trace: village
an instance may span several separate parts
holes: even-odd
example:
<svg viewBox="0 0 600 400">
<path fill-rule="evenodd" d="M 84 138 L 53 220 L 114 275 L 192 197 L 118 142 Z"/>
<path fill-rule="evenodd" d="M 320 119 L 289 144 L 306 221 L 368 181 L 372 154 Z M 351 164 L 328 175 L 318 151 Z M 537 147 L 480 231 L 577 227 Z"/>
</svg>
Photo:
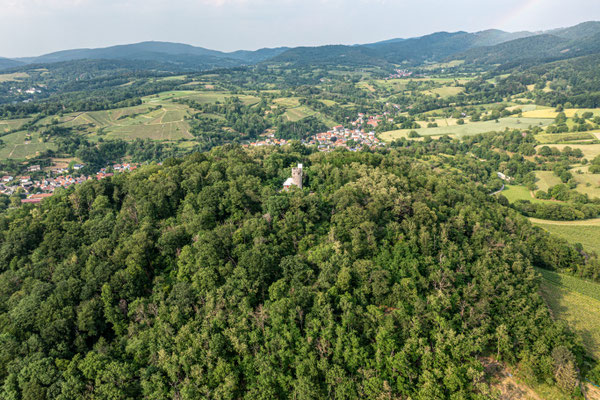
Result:
<svg viewBox="0 0 600 400">
<path fill-rule="evenodd" d="M 76 171 L 80 170 L 85 166 L 82 164 L 75 164 L 70 168 L 53 168 L 47 171 L 51 175 L 37 179 L 33 179 L 30 175 L 25 175 L 17 177 L 6 175 L 1 178 L 0 185 L 0 194 L 11 196 L 15 194 L 27 197 L 21 199 L 22 203 L 40 203 L 44 198 L 51 197 L 58 188 L 67 188 L 72 185 L 85 182 L 92 179 L 100 180 L 112 176 L 116 173 L 133 171 L 138 168 L 139 164 L 129 163 L 122 164 L 115 164 L 108 167 L 101 168 L 95 175 L 83 175 L 76 176 Z M 43 170 L 40 165 L 34 165 L 27 168 L 27 173 L 35 173 Z"/>
<path fill-rule="evenodd" d="M 384 117 L 389 119 L 388 114 L 369 116 L 363 113 L 359 113 L 357 119 L 351 122 L 352 128 L 347 128 L 342 125 L 335 126 L 326 132 L 318 133 L 300 141 L 303 144 L 310 146 L 317 146 L 319 151 L 328 152 L 340 148 L 345 148 L 351 151 L 356 151 L 369 148 L 372 149 L 385 146 L 385 143 L 380 140 L 373 129 L 377 127 Z M 276 138 L 275 132 L 269 132 L 263 136 L 261 140 L 250 143 L 248 146 L 283 146 L 289 144 L 291 140 L 282 139 Z M 363 129 L 366 125 L 367 130 Z"/>
</svg>

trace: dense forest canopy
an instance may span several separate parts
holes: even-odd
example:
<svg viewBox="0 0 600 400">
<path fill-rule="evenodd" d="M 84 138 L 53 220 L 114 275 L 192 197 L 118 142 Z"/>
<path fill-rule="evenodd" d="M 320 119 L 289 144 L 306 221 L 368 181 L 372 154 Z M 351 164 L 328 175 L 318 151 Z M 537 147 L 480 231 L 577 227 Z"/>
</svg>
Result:
<svg viewBox="0 0 600 400">
<path fill-rule="evenodd" d="M 323 155 L 295 146 L 245 151 L 238 147 L 224 147 L 178 159 L 65 190 L 40 205 L 12 209 L 0 216 L 0 397 L 7 399 L 162 398 L 411 398 L 418 399 L 465 398 L 482 399 L 490 395 L 482 367 L 482 357 L 491 355 L 509 363 L 520 363 L 531 379 L 554 383 L 573 389 L 556 371 L 570 371 L 582 361 L 583 350 L 578 339 L 561 324 L 553 321 L 539 294 L 535 267 L 569 268 L 573 262 L 584 264 L 591 262 L 565 242 L 549 236 L 465 178 L 450 171 L 433 172 L 430 164 L 402 154 L 401 149 L 378 153 L 339 151 Z M 304 190 L 280 191 L 281 184 L 298 161 L 305 165 Z"/>
</svg>

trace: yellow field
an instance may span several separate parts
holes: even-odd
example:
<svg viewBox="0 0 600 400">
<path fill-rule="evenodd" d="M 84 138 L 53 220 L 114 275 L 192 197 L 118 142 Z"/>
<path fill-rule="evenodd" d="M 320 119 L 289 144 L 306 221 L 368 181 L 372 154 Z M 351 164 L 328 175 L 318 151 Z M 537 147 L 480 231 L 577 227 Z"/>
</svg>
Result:
<svg viewBox="0 0 600 400">
<path fill-rule="evenodd" d="M 555 118 L 558 114 L 554 108 L 548 108 L 538 109 L 533 111 L 529 111 L 523 112 L 523 117 L 530 118 Z M 600 109 L 576 109 L 572 108 L 570 109 L 565 109 L 564 112 L 567 117 L 570 118 L 574 117 L 576 113 L 580 116 L 585 112 L 592 112 L 595 116 L 600 115 Z"/>
<path fill-rule="evenodd" d="M 281 98 L 275 99 L 273 100 L 275 104 L 280 105 L 284 107 L 290 108 L 297 107 L 300 105 L 299 98 L 297 97 L 291 97 L 287 98 Z"/>
<path fill-rule="evenodd" d="M 433 95 L 438 95 L 442 98 L 446 98 L 449 97 L 454 96 L 464 91 L 464 87 L 460 87 L 446 86 L 447 87 L 438 88 L 423 92 L 426 94 Z"/>
<path fill-rule="evenodd" d="M 554 121 L 550 119 L 520 118 L 512 117 L 500 118 L 498 124 L 494 121 L 488 121 L 472 122 L 468 121 L 463 125 L 455 125 L 443 126 L 438 123 L 439 127 L 414 129 L 421 135 L 426 136 L 433 136 L 454 135 L 458 137 L 473 135 L 495 131 L 497 132 L 505 130 L 506 128 L 513 129 L 526 129 L 530 126 L 547 126 Z M 404 131 L 407 133 L 411 131 L 411 129 L 399 130 L 385 132 L 379 135 L 384 141 L 391 141 L 404 136 Z"/>
<path fill-rule="evenodd" d="M 26 78 L 30 78 L 28 74 L 24 72 L 16 72 L 18 73 L 4 74 L 0 74 L 0 83 L 16 81 L 21 80 Z"/>
<path fill-rule="evenodd" d="M 568 221 L 561 221 L 545 220 L 534 218 L 529 218 L 530 221 L 535 224 L 552 225 L 578 226 L 600 226 L 600 218 L 584 220 Z"/>
<path fill-rule="evenodd" d="M 556 144 L 549 147 L 555 147 L 560 150 L 568 146 L 574 149 L 581 149 L 586 159 L 591 160 L 600 154 L 600 144 Z M 542 147 L 541 145 L 536 147 L 538 148 Z"/>
</svg>

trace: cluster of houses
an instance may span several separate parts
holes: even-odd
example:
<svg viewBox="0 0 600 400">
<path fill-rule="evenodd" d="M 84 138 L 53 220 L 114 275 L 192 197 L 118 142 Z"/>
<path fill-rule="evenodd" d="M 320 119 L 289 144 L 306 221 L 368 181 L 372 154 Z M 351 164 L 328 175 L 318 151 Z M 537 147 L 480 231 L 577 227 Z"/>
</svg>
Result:
<svg viewBox="0 0 600 400">
<path fill-rule="evenodd" d="M 366 131 L 362 129 L 349 129 L 340 125 L 327 132 L 320 133 L 310 138 L 306 143 L 310 145 L 317 145 L 320 151 L 330 151 L 342 147 L 351 150 L 357 150 L 365 148 L 373 148 L 386 145 L 377 138 L 374 131 Z"/>
<path fill-rule="evenodd" d="M 1 178 L 0 187 L 0 193 L 9 196 L 18 193 L 24 194 L 28 197 L 20 201 L 23 203 L 40 203 L 44 198 L 52 196 L 56 189 L 61 188 L 66 188 L 72 185 L 95 179 L 100 180 L 114 175 L 115 172 L 126 172 L 134 170 L 139 166 L 136 164 L 125 163 L 127 164 L 116 164 L 107 168 L 102 168 L 94 175 L 84 175 L 76 176 L 69 174 L 68 168 L 56 168 L 50 169 L 51 176 L 47 176 L 34 180 L 28 175 L 17 177 L 6 175 Z M 28 167 L 28 172 L 34 172 L 41 171 L 41 167 L 38 165 Z M 83 168 L 84 164 L 75 164 L 72 169 L 76 171 Z"/>
<path fill-rule="evenodd" d="M 407 78 L 412 76 L 413 74 L 413 72 L 406 70 L 396 69 L 395 73 L 390 75 L 387 79 L 392 79 Z"/>
<path fill-rule="evenodd" d="M 42 93 L 42 90 L 40 88 L 32 87 L 28 89 L 24 89 L 13 87 L 11 87 L 10 92 L 14 94 L 23 94 L 23 93 L 32 95 L 38 93 L 36 94 Z"/>
<path fill-rule="evenodd" d="M 357 126 L 365 126 L 373 129 L 378 127 L 381 122 L 385 120 L 389 122 L 393 122 L 394 120 L 391 113 L 386 111 L 381 115 L 367 115 L 363 113 L 359 113 L 357 119 L 352 122 L 352 126 L 356 127 Z"/>
<path fill-rule="evenodd" d="M 335 126 L 331 130 L 311 136 L 301 142 L 306 145 L 316 145 L 320 151 L 330 151 L 342 147 L 354 151 L 366 148 L 373 148 L 386 145 L 378 139 L 373 129 L 377 127 L 381 121 L 385 119 L 394 121 L 386 111 L 383 115 L 374 115 L 370 116 L 363 113 L 359 113 L 357 119 L 351 122 L 352 128 L 346 128 L 342 125 Z M 291 143 L 288 140 L 276 138 L 274 132 L 270 132 L 262 136 L 261 140 L 253 142 L 244 147 L 271 146 L 283 146 Z"/>
</svg>

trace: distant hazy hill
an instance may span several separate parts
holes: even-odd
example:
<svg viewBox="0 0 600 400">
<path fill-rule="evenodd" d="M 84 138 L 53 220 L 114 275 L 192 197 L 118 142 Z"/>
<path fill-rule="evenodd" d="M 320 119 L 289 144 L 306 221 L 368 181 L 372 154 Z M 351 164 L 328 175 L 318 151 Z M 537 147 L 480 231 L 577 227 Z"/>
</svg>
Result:
<svg viewBox="0 0 600 400">
<path fill-rule="evenodd" d="M 381 57 L 378 51 L 366 46 L 357 46 L 329 45 L 328 46 L 308 47 L 299 47 L 288 50 L 281 54 L 267 61 L 279 63 L 290 63 L 298 65 L 349 65 L 353 66 L 374 65 L 380 65 L 388 63 Z"/>
<path fill-rule="evenodd" d="M 510 33 L 497 30 L 489 30 L 475 33 L 461 32 L 440 32 L 416 38 L 404 39 L 395 39 L 374 43 L 356 46 L 331 46 L 303 47 L 291 49 L 270 60 L 273 62 L 329 64 L 335 63 L 349 65 L 358 65 L 367 64 L 371 65 L 396 64 L 407 62 L 413 64 L 419 64 L 425 61 L 439 61 L 472 48 L 479 46 L 493 45 L 534 34 L 528 32 Z"/>
<path fill-rule="evenodd" d="M 467 62 L 473 63 L 498 64 L 521 62 L 539 62 L 569 58 L 600 53 L 600 22 L 588 22 L 573 27 L 555 30 L 545 33 L 513 40 L 492 46 L 486 46 L 473 48 L 452 57 L 456 59 L 463 59 Z"/>
<path fill-rule="evenodd" d="M 336 45 L 288 48 L 284 47 L 251 51 L 242 50 L 228 53 L 184 44 L 161 42 L 146 42 L 102 48 L 66 50 L 45 55 L 14 60 L 0 59 L 0 69 L 13 68 L 23 64 L 43 64 L 81 60 L 117 60 L 139 62 L 139 69 L 192 70 L 233 67 L 264 62 L 297 65 L 393 66 L 398 64 L 419 65 L 425 62 L 436 62 L 457 59 L 463 59 L 471 63 L 494 64 L 507 64 L 526 61 L 541 62 L 568 58 L 600 52 L 600 23 L 594 21 L 541 33 L 523 32 L 510 33 L 495 29 L 472 33 L 464 32 L 439 32 L 420 37 L 405 39 L 392 39 L 370 44 L 348 46 Z"/>
<path fill-rule="evenodd" d="M 178 66 L 184 69 L 199 69 L 219 67 L 229 67 L 257 63 L 287 50 L 287 48 L 273 49 L 263 49 L 255 51 L 238 51 L 231 53 L 227 53 L 184 44 L 163 42 L 141 42 L 143 43 L 113 46 L 107 48 L 66 50 L 35 57 L 22 58 L 17 60 L 26 63 L 43 64 L 88 59 L 93 60 L 105 59 L 110 60 L 132 60 L 147 61 Z"/>
<path fill-rule="evenodd" d="M 15 60 L 0 57 L 0 70 L 14 68 L 23 65 L 23 63 Z"/>
</svg>

